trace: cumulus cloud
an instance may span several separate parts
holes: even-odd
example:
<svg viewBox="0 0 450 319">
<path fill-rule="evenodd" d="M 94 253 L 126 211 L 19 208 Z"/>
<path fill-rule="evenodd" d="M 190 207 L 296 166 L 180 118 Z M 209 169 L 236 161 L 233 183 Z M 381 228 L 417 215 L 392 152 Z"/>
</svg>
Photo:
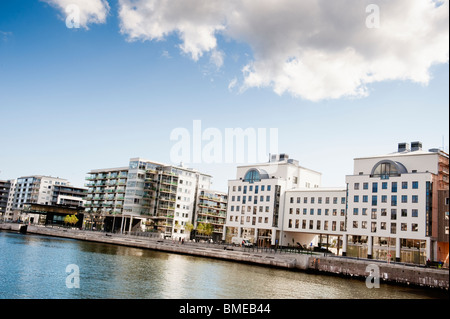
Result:
<svg viewBox="0 0 450 319">
<path fill-rule="evenodd" d="M 88 29 L 88 24 L 98 24 L 105 23 L 108 14 L 110 9 L 108 2 L 105 0 L 41 0 L 60 10 L 66 20 L 69 15 L 76 19 L 76 23 L 79 23 L 79 26 Z"/>
<path fill-rule="evenodd" d="M 216 63 L 222 64 L 223 54 L 216 50 L 217 44 L 216 33 L 225 29 L 224 20 L 226 11 L 224 1 L 195 0 L 185 1 L 155 0 L 119 0 L 119 15 L 121 22 L 121 32 L 127 36 L 128 40 L 132 41 L 137 40 L 154 40 L 158 41 L 162 40 L 167 36 L 173 33 L 177 33 L 181 40 L 180 48 L 183 53 L 190 55 L 193 60 L 197 61 L 206 52 L 213 52 L 212 60 Z"/>
<path fill-rule="evenodd" d="M 270 87 L 278 94 L 288 93 L 294 96 L 314 101 L 344 97 L 363 97 L 369 94 L 368 84 L 389 80 L 408 80 L 427 85 L 431 77 L 429 70 L 433 64 L 448 62 L 448 49 L 449 43 L 448 22 L 449 0 L 438 2 L 431 0 L 366 0 L 362 1 L 340 0 L 314 0 L 308 1 L 286 0 L 189 0 L 181 1 L 159 0 L 119 0 L 119 15 L 121 22 L 121 31 L 130 40 L 164 40 L 167 36 L 175 34 L 181 39 L 180 50 L 196 61 L 206 53 L 210 54 L 210 60 L 218 66 L 223 66 L 224 48 L 218 48 L 217 36 L 248 44 L 253 51 L 253 58 L 251 62 L 243 66 L 240 84 L 234 78 L 229 87 L 240 86 L 240 91 L 255 87 Z M 366 9 L 374 3 L 379 10 L 379 25 L 375 27 L 368 22 L 374 12 Z"/>
<path fill-rule="evenodd" d="M 233 52 L 227 52 L 225 47 L 219 47 L 218 37 L 248 45 L 252 51 L 251 61 L 241 67 L 242 74 L 231 81 L 229 89 L 239 87 L 239 92 L 256 87 L 269 87 L 278 95 L 287 94 L 313 101 L 346 97 L 363 97 L 369 94 L 370 84 L 390 80 L 407 80 L 425 85 L 431 80 L 430 67 L 435 64 L 448 63 L 449 31 L 449 0 L 438 1 L 434 0 L 311 0 L 307 1 L 289 0 L 185 0 L 181 1 L 165 0 L 119 0 L 120 32 L 125 35 L 128 41 L 162 41 L 171 36 L 176 36 L 180 39 L 179 50 L 195 61 L 207 54 L 209 62 L 219 69 L 224 65 L 226 56 L 233 56 Z M 104 23 L 110 9 L 107 0 L 42 0 L 61 10 L 65 15 L 68 5 L 76 5 L 80 12 L 80 25 L 87 29 L 90 23 Z M 375 7 L 377 12 L 366 10 Z M 378 23 L 374 28 L 373 21 Z"/>
</svg>

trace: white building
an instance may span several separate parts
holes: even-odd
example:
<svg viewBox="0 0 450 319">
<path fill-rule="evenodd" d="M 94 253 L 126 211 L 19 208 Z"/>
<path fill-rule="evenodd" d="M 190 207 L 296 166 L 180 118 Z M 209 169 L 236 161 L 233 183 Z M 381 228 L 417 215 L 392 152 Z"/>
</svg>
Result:
<svg viewBox="0 0 450 319">
<path fill-rule="evenodd" d="M 389 260 L 423 263 L 428 259 L 433 260 L 436 248 L 436 237 L 433 233 L 434 224 L 437 223 L 437 194 L 440 171 L 439 167 L 440 157 L 445 155 L 438 150 L 424 151 L 420 142 L 412 142 L 411 149 L 407 143 L 399 143 L 397 152 L 378 156 L 355 158 L 353 175 L 345 176 L 348 190 L 347 231 L 344 240 L 347 255 Z"/>
<path fill-rule="evenodd" d="M 290 159 L 286 154 L 272 155 L 270 161 L 266 163 L 247 165 L 237 167 L 236 179 L 228 181 L 228 199 L 227 218 L 225 230 L 225 241 L 230 242 L 232 237 L 244 237 L 261 246 L 282 244 L 284 238 L 283 229 L 285 215 L 285 203 L 286 191 L 295 188 L 319 188 L 321 181 L 321 173 L 299 166 L 298 161 Z"/>
<path fill-rule="evenodd" d="M 400 143 L 395 153 L 367 157 L 355 158 L 353 175 L 346 175 L 346 187 L 336 188 L 320 188 L 320 173 L 300 167 L 297 161 L 289 160 L 286 155 L 277 155 L 268 163 L 242 166 L 238 166 L 236 179 L 228 181 L 229 190 L 225 240 L 230 242 L 232 237 L 245 237 L 260 246 L 277 244 L 281 245 L 326 246 L 335 253 L 349 256 L 416 263 L 438 260 L 448 264 L 448 183 L 449 163 L 448 154 L 436 149 L 424 151 L 420 142 L 413 142 L 410 147 L 405 143 Z"/>
<path fill-rule="evenodd" d="M 326 246 L 328 243 L 328 248 L 332 248 L 334 252 L 338 253 L 341 246 L 341 239 L 346 230 L 346 188 L 317 188 L 315 189 L 293 189 L 286 191 L 284 226 L 283 224 L 284 236 L 283 245 L 292 245 L 296 246 L 299 242 L 303 247 L 316 246 Z M 322 241 L 323 236 L 326 239 Z"/>
<path fill-rule="evenodd" d="M 86 212 L 91 214 L 88 218 L 88 228 L 94 225 L 109 231 L 152 231 L 157 232 L 164 236 L 177 239 L 188 239 L 189 233 L 185 229 L 186 224 L 193 221 L 194 217 L 197 192 L 199 188 L 209 189 L 211 184 L 211 176 L 185 167 L 169 165 L 140 158 L 131 158 L 128 167 L 91 170 L 86 178 L 88 189 L 88 193 L 86 205 Z"/>
</svg>

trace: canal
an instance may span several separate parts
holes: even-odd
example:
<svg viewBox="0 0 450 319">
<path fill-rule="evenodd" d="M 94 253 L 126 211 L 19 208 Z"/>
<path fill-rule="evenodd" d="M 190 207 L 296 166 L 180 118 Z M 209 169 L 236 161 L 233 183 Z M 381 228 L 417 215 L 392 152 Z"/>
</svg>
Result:
<svg viewBox="0 0 450 319">
<path fill-rule="evenodd" d="M 237 299 L 418 299 L 448 298 L 448 292 L 423 288 L 390 285 L 381 283 L 380 288 L 367 289 L 364 281 L 302 272 L 277 269 L 226 261 L 160 252 L 150 250 L 36 235 L 24 235 L 12 232 L 0 231 L 0 298 L 15 299 L 85 299 L 89 298 L 102 299 L 127 298 L 140 299 L 226 299 L 230 298 Z M 78 271 L 78 280 L 74 279 Z"/>
</svg>

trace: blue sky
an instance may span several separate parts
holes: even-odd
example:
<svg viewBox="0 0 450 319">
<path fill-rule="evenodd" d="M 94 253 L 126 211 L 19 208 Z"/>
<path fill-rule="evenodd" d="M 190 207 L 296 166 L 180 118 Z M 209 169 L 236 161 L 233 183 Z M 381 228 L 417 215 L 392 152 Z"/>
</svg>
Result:
<svg viewBox="0 0 450 319">
<path fill-rule="evenodd" d="M 105 22 L 85 24 L 88 28 L 66 28 L 64 12 L 56 6 L 57 1 L 1 1 L 0 6 L 0 125 L 3 135 L 0 151 L 0 180 L 35 174 L 65 177 L 76 186 L 82 186 L 87 172 L 91 169 L 126 166 L 130 157 L 139 157 L 170 163 L 170 151 L 174 144 L 169 138 L 172 129 L 181 127 L 192 131 L 193 120 L 201 120 L 203 130 L 211 126 L 224 132 L 225 128 L 278 128 L 278 149 L 299 160 L 301 165 L 323 173 L 322 186 L 344 186 L 346 174 L 352 174 L 353 158 L 395 151 L 398 142 L 422 141 L 425 149 L 444 146 L 448 153 L 449 80 L 448 48 L 446 61 L 423 52 L 424 59 L 433 60 L 432 66 L 426 69 L 431 79 L 421 84 L 407 72 L 408 64 L 391 78 L 386 77 L 365 85 L 365 96 L 354 96 L 350 94 L 313 100 L 295 83 L 289 83 L 283 92 L 277 91 L 277 78 L 284 78 L 281 70 L 267 66 L 268 56 L 279 55 L 258 39 L 258 34 L 229 19 L 226 31 L 214 31 L 213 49 L 204 49 L 201 57 L 195 60 L 191 51 L 183 52 L 181 46 L 187 42 L 183 27 L 173 27 L 157 40 L 150 32 L 132 37 L 132 23 L 119 15 L 119 11 L 128 1 L 109 1 L 108 15 Z M 213 176 L 213 188 L 225 191 L 228 179 L 234 179 L 236 163 L 229 164 L 185 163 Z M 250 85 L 248 74 L 243 71 L 245 66 L 253 66 L 251 74 L 261 79 L 263 67 L 272 72 L 273 81 L 264 79 L 254 85 Z M 433 26 L 448 40 L 448 12 L 444 31 L 441 25 Z M 224 60 L 218 65 L 212 61 L 212 52 L 219 52 Z M 202 27 L 211 19 L 198 20 L 191 18 L 190 24 Z M 404 61 L 420 61 L 421 55 L 405 56 Z M 141 11 L 142 16 L 150 20 L 154 18 L 154 13 Z M 239 83 L 243 89 L 230 88 L 230 83 Z M 280 25 L 289 32 L 292 25 Z M 349 78 L 348 74 L 342 72 L 342 79 Z M 308 56 L 302 55 L 303 61 L 308 61 Z M 411 63 L 411 69 L 421 63 Z M 428 46 L 425 42 L 413 45 Z"/>
</svg>

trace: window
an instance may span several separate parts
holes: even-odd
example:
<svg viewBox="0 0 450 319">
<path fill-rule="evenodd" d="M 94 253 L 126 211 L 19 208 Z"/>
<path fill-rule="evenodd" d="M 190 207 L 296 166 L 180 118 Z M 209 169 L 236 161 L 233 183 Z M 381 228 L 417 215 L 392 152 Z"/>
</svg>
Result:
<svg viewBox="0 0 450 319">
<path fill-rule="evenodd" d="M 310 215 L 314 215 L 314 208 L 311 208 L 310 211 Z"/>
<path fill-rule="evenodd" d="M 309 227 L 309 229 L 313 229 L 313 220 L 310 220 Z"/>
<path fill-rule="evenodd" d="M 303 215 L 306 215 L 307 213 L 307 208 L 304 208 L 303 211 Z"/>
<path fill-rule="evenodd" d="M 377 230 L 377 223 L 376 222 L 372 222 L 371 225 L 371 232 L 376 232 Z"/>
<path fill-rule="evenodd" d="M 378 188 L 378 184 L 377 182 L 373 182 L 372 185 L 372 192 L 375 193 L 377 192 Z"/>
<path fill-rule="evenodd" d="M 400 170 L 404 171 L 405 169 L 401 167 L 401 164 L 390 161 L 385 160 L 380 162 L 374 167 L 372 171 L 371 176 L 375 177 L 379 177 L 382 179 L 389 179 L 390 176 L 400 176 Z"/>
<path fill-rule="evenodd" d="M 308 200 L 307 201 L 307 197 L 304 197 L 304 201 L 302 201 L 306 204 Z"/>
<path fill-rule="evenodd" d="M 297 197 L 297 203 L 301 203 L 301 197 Z"/>
<path fill-rule="evenodd" d="M 253 183 L 256 181 L 261 181 L 261 178 L 259 172 L 255 169 L 250 169 L 246 174 L 244 178 L 245 183 L 246 182 Z"/>
<path fill-rule="evenodd" d="M 418 203 L 418 196 L 416 195 L 412 195 L 412 203 Z"/>
<path fill-rule="evenodd" d="M 366 216 L 367 214 L 367 208 L 362 208 L 362 215 Z"/>
<path fill-rule="evenodd" d="M 391 232 L 390 230 L 391 234 L 396 234 L 396 223 L 391 223 Z"/>
<path fill-rule="evenodd" d="M 401 209 L 401 217 L 407 217 L 407 209 Z"/>
<path fill-rule="evenodd" d="M 353 215 L 358 215 L 358 208 L 353 208 Z"/>
<path fill-rule="evenodd" d="M 386 230 L 386 222 L 381 222 L 380 225 L 380 230 Z"/>
<path fill-rule="evenodd" d="M 296 208 L 296 214 L 299 215 L 300 213 L 300 208 Z"/>
<path fill-rule="evenodd" d="M 387 189 L 388 182 L 387 184 L 387 182 L 382 182 L 382 189 Z"/>
<path fill-rule="evenodd" d="M 354 201 L 355 203 L 359 202 L 359 196 L 358 195 L 354 195 Z"/>
<path fill-rule="evenodd" d="M 366 190 L 368 189 L 368 183 L 366 182 L 364 183 L 363 184 L 363 189 Z"/>
<path fill-rule="evenodd" d="M 354 188 L 355 190 L 359 190 L 359 183 L 354 183 Z"/>
<path fill-rule="evenodd" d="M 266 201 L 270 201 L 270 196 L 266 196 Z"/>
<path fill-rule="evenodd" d="M 271 185 L 267 185 L 267 191 L 270 191 L 271 189 Z"/>
<path fill-rule="evenodd" d="M 392 182 L 392 187 L 391 185 L 392 189 L 392 192 L 397 192 L 397 182 Z"/>
<path fill-rule="evenodd" d="M 322 204 L 322 197 L 318 197 L 318 204 Z"/>
<path fill-rule="evenodd" d="M 290 203 L 294 203 L 294 197 L 290 197 Z"/>
<path fill-rule="evenodd" d="M 341 197 L 341 204 L 345 204 L 346 198 L 345 197 Z"/>
<path fill-rule="evenodd" d="M 368 201 L 368 195 L 363 195 L 363 197 L 362 201 L 365 203 L 369 202 Z"/>
<path fill-rule="evenodd" d="M 306 229 L 306 220 L 302 220 L 302 229 Z"/>
<path fill-rule="evenodd" d="M 402 182 L 402 189 L 407 189 L 408 187 L 408 182 L 404 182 L 406 181 Z"/>
<path fill-rule="evenodd" d="M 407 203 L 407 195 L 402 195 L 401 198 L 401 202 L 403 203 Z"/>
<path fill-rule="evenodd" d="M 412 223 L 411 226 L 411 231 L 416 232 L 418 231 L 418 224 L 416 223 Z"/>
<path fill-rule="evenodd" d="M 397 196 L 395 195 L 391 195 L 391 206 L 397 206 Z"/>
<path fill-rule="evenodd" d="M 387 212 L 386 208 L 382 208 L 381 211 L 381 216 L 383 217 L 387 216 Z"/>
<path fill-rule="evenodd" d="M 405 223 L 401 223 L 401 231 L 407 231 L 407 224 Z"/>
<path fill-rule="evenodd" d="M 317 215 L 321 215 L 321 210 L 320 207 L 317 211 Z"/>
<path fill-rule="evenodd" d="M 387 195 L 382 195 L 381 198 L 381 202 L 383 203 L 387 203 Z"/>
<path fill-rule="evenodd" d="M 397 210 L 395 209 L 391 209 L 391 220 L 396 220 L 397 214 Z"/>
<path fill-rule="evenodd" d="M 412 188 L 414 189 L 418 189 L 418 181 L 413 181 L 412 184 Z"/>
<path fill-rule="evenodd" d="M 358 228 L 358 222 L 357 221 L 353 221 L 353 228 L 356 229 Z"/>
<path fill-rule="evenodd" d="M 264 191 L 265 189 L 265 185 L 261 185 L 261 191 Z"/>
<path fill-rule="evenodd" d="M 375 207 L 373 210 L 372 208 L 371 215 L 371 219 L 377 219 L 377 210 Z"/>
<path fill-rule="evenodd" d="M 290 208 L 289 210 L 289 214 L 292 214 L 293 212 L 293 208 Z"/>
<path fill-rule="evenodd" d="M 337 197 L 334 197 L 333 200 L 333 204 L 337 204 Z"/>
<path fill-rule="evenodd" d="M 327 196 L 325 201 L 327 205 L 328 204 L 330 203 L 330 198 L 328 197 Z"/>
<path fill-rule="evenodd" d="M 243 193 L 246 194 L 247 192 L 247 186 L 244 186 L 243 189 Z"/>
<path fill-rule="evenodd" d="M 377 195 L 373 195 L 372 198 L 372 205 L 375 206 L 377 205 Z"/>
<path fill-rule="evenodd" d="M 315 203 L 315 199 L 316 198 L 312 197 L 310 202 L 312 203 L 310 204 L 314 204 Z"/>
<path fill-rule="evenodd" d="M 418 210 L 416 209 L 412 209 L 411 216 L 414 217 L 418 217 Z"/>
<path fill-rule="evenodd" d="M 299 221 L 300 220 L 296 219 L 295 224 L 295 228 L 298 229 L 299 227 Z"/>
<path fill-rule="evenodd" d="M 319 230 L 321 229 L 321 222 L 322 221 L 318 220 L 316 225 L 316 229 Z"/>
</svg>

